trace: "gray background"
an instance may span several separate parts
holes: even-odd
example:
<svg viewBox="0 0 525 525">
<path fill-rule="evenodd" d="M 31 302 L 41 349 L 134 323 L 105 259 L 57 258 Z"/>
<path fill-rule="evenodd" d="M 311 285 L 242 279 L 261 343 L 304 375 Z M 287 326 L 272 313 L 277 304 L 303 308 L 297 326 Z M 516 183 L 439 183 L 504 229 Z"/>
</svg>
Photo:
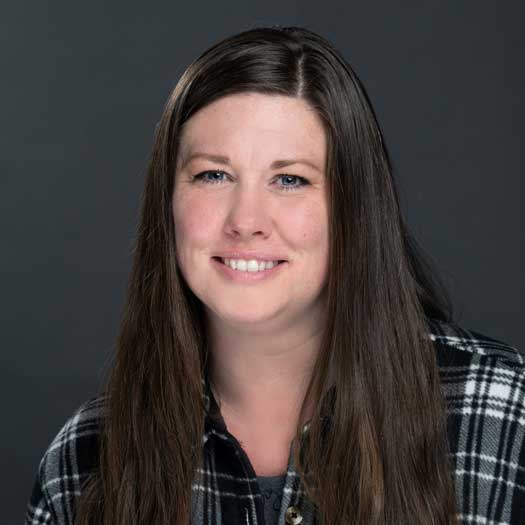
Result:
<svg viewBox="0 0 525 525">
<path fill-rule="evenodd" d="M 417 237 L 433 258 L 450 289 L 459 318 L 464 325 L 523 348 L 525 337 L 521 331 L 523 298 L 522 187 L 523 160 L 524 70 L 523 6 L 518 0 L 498 2 L 322 2 L 309 6 L 303 2 L 265 2 L 263 6 L 228 2 L 187 3 L 106 2 L 102 3 L 16 2 L 1 9 L 1 146 L 2 322 L 2 481 L 2 523 L 20 523 L 42 453 L 74 409 L 95 392 L 115 337 L 130 264 L 129 246 L 134 233 L 146 161 L 165 100 L 187 64 L 218 39 L 259 24 L 304 25 L 328 37 L 353 65 L 372 99 L 394 161 L 404 210 Z"/>
</svg>

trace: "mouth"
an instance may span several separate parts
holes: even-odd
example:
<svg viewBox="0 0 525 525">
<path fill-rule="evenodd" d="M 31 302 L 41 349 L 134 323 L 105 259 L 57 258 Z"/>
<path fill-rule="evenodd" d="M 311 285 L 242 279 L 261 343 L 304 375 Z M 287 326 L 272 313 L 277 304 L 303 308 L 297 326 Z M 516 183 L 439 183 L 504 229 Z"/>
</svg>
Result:
<svg viewBox="0 0 525 525">
<path fill-rule="evenodd" d="M 223 264 L 225 264 L 223 258 L 218 256 L 213 256 L 212 259 L 216 260 L 222 263 Z M 279 260 L 278 259 L 277 264 L 281 264 L 287 262 L 286 260 Z"/>
</svg>

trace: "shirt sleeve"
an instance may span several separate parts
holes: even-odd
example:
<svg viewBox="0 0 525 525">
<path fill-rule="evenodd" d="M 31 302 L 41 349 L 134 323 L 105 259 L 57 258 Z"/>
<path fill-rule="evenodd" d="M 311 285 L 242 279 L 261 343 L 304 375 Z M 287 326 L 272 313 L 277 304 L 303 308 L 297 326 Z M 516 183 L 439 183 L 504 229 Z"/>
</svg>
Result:
<svg viewBox="0 0 525 525">
<path fill-rule="evenodd" d="M 75 511 L 78 497 L 80 496 L 83 482 L 87 479 L 89 473 L 97 466 L 99 422 L 105 399 L 97 397 L 89 400 L 80 406 L 65 423 L 46 450 L 39 465 L 38 471 L 26 510 L 24 525 L 70 525 L 74 523 Z"/>
<path fill-rule="evenodd" d="M 511 517 L 510 521 L 511 525 L 518 524 L 525 524 L 525 438 L 523 432 L 521 434 L 521 444 L 519 454 L 515 468 L 516 477 L 509 482 L 509 488 L 513 495 Z M 520 412 L 522 414 L 525 407 L 524 403 L 522 400 Z M 524 380 L 523 384 L 525 385 L 525 374 L 521 374 Z M 523 422 L 523 418 L 520 419 Z M 523 429 L 523 423 L 521 425 Z"/>
<path fill-rule="evenodd" d="M 34 482 L 32 491 L 26 510 L 24 525 L 40 525 L 44 524 L 51 525 L 57 523 L 52 512 L 52 508 L 42 485 L 41 479 L 43 460 L 40 464 L 36 478 Z"/>
</svg>

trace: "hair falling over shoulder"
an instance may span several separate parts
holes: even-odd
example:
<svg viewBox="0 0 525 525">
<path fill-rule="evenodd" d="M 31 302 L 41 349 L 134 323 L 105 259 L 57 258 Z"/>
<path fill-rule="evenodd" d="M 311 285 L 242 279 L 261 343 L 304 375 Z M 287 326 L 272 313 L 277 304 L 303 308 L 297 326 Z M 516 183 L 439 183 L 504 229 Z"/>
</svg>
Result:
<svg viewBox="0 0 525 525">
<path fill-rule="evenodd" d="M 133 264 L 115 350 L 102 390 L 107 397 L 107 408 L 101 429 L 99 467 L 84 486 L 76 514 L 77 525 L 97 523 L 116 525 L 186 524 L 190 522 L 192 479 L 202 460 L 200 447 L 204 430 L 201 378 L 207 362 L 207 338 L 200 304 L 177 269 L 171 203 L 179 137 L 183 125 L 198 109 L 227 94 L 251 92 L 301 97 L 317 111 L 325 126 L 328 140 L 327 173 L 330 197 L 330 248 L 327 326 L 297 426 L 296 465 L 322 524 L 375 524 L 448 525 L 456 523 L 454 485 L 447 447 L 445 407 L 440 388 L 435 350 L 427 334 L 427 317 L 450 320 L 451 308 L 447 293 L 404 222 L 388 153 L 372 105 L 354 70 L 326 39 L 302 27 L 257 27 L 222 40 L 202 54 L 186 69 L 169 97 L 157 128 L 142 197 L 140 221 L 133 251 Z M 300 441 L 308 402 L 315 408 L 308 439 Z M 328 433 L 322 433 L 321 415 L 329 408 L 333 415 Z"/>
</svg>

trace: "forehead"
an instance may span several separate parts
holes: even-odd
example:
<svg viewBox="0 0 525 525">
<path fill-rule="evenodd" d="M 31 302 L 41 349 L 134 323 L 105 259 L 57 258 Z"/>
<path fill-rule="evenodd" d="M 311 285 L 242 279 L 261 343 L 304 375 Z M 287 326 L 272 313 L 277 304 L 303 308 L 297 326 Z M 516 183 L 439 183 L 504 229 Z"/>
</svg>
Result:
<svg viewBox="0 0 525 525">
<path fill-rule="evenodd" d="M 181 153 L 185 158 L 197 150 L 208 149 L 212 152 L 228 154 L 235 152 L 248 151 L 257 156 L 280 155 L 299 155 L 310 158 L 312 162 L 324 164 L 326 153 L 326 134 L 322 121 L 316 111 L 303 99 L 278 95 L 270 95 L 254 93 L 243 93 L 223 97 L 199 110 L 185 123 L 181 137 Z"/>
</svg>

